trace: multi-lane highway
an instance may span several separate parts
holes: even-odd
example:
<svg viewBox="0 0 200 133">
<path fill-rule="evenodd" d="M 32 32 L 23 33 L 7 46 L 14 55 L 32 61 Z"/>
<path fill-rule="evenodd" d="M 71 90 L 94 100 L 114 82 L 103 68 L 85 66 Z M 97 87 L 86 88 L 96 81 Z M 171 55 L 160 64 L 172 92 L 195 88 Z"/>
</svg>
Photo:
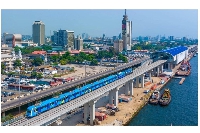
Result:
<svg viewBox="0 0 200 133">
<path fill-rule="evenodd" d="M 22 97 L 22 98 L 11 101 L 4 103 L 1 104 L 1 112 L 4 112 L 9 110 L 23 105 L 31 102 L 34 101 L 41 99 L 41 98 L 49 96 L 57 92 L 63 91 L 73 87 L 77 86 L 86 82 L 88 82 L 96 79 L 107 75 L 124 69 L 141 63 L 149 59 L 149 57 L 145 57 L 139 60 L 134 61 L 130 63 L 127 63 L 123 65 L 119 66 L 114 69 L 106 71 L 93 75 L 92 75 L 88 77 L 73 81 L 73 82 L 68 83 L 60 85 L 56 87 L 51 88 L 41 92 L 29 95 L 30 96 Z"/>
</svg>

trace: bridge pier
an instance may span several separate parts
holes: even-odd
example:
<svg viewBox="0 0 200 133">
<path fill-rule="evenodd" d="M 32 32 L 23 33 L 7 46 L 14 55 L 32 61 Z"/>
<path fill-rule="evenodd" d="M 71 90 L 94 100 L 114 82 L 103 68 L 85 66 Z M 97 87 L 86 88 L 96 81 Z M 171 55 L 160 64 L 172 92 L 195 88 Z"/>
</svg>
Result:
<svg viewBox="0 0 200 133">
<path fill-rule="evenodd" d="M 162 63 L 160 67 L 161 69 L 161 74 L 163 71 L 163 65 Z"/>
<path fill-rule="evenodd" d="M 144 74 L 142 74 L 141 77 L 141 88 L 144 88 Z"/>
<path fill-rule="evenodd" d="M 87 103 L 85 104 L 84 105 L 84 124 L 87 124 L 87 119 L 89 116 L 89 104 Z"/>
<path fill-rule="evenodd" d="M 126 82 L 125 85 L 125 95 L 128 95 L 129 91 L 129 82 Z"/>
<path fill-rule="evenodd" d="M 149 72 L 149 79 L 151 82 L 151 69 Z"/>
<path fill-rule="evenodd" d="M 157 68 L 157 77 L 158 77 L 160 73 L 159 69 L 159 65 Z"/>
<path fill-rule="evenodd" d="M 153 71 L 154 73 L 154 77 L 158 76 L 156 75 L 157 73 L 157 68 L 155 67 Z"/>
<path fill-rule="evenodd" d="M 110 90 L 109 93 L 109 104 L 113 104 L 113 90 Z"/>
<path fill-rule="evenodd" d="M 168 63 L 168 70 L 171 70 L 171 63 Z"/>
<path fill-rule="evenodd" d="M 90 101 L 90 125 L 95 125 L 93 124 L 95 117 L 95 105 L 96 101 Z"/>
<path fill-rule="evenodd" d="M 5 117 L 5 112 L 2 112 L 1 115 L 3 117 Z"/>
<path fill-rule="evenodd" d="M 140 76 L 136 77 L 136 87 L 139 88 L 139 77 Z"/>
<path fill-rule="evenodd" d="M 130 80 L 129 83 L 130 95 L 131 96 L 133 96 L 133 80 Z"/>
<path fill-rule="evenodd" d="M 119 87 L 115 87 L 117 88 L 113 90 L 114 96 L 114 104 L 117 108 L 118 106 L 118 93 Z"/>
</svg>

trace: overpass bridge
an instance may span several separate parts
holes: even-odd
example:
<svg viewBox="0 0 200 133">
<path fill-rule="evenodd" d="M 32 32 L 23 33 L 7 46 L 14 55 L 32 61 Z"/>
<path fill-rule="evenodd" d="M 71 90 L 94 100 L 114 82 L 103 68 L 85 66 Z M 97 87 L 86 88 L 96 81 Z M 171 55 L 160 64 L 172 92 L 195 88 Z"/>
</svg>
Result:
<svg viewBox="0 0 200 133">
<path fill-rule="evenodd" d="M 162 65 L 167 61 L 165 60 L 159 60 L 149 65 L 139 66 L 141 67 L 135 69 L 132 74 L 128 75 L 125 77 L 109 84 L 89 93 L 86 94 L 80 97 L 62 105 L 52 109 L 37 116 L 30 119 L 24 118 L 20 120 L 10 124 L 9 126 L 37 126 L 48 125 L 53 122 L 58 120 L 61 116 L 74 109 L 78 108 L 83 105 L 84 105 L 84 121 L 86 124 L 87 114 L 88 108 L 90 108 L 90 124 L 93 125 L 93 121 L 95 117 L 94 115 L 95 113 L 95 102 L 100 96 L 105 94 L 105 93 L 109 92 L 109 98 L 111 94 L 112 96 L 110 101 L 108 102 L 113 101 L 112 98 L 114 94 L 114 103 L 116 107 L 118 104 L 118 91 L 121 87 L 125 86 L 125 91 L 130 91 L 127 89 L 131 89 L 130 90 L 131 95 L 133 95 L 133 78 L 136 78 L 136 86 L 138 85 L 139 87 L 139 76 L 143 77 L 142 80 L 142 87 L 144 87 L 144 73 L 146 72 L 150 72 L 150 73 L 157 67 L 158 74 L 161 66 L 161 72 L 162 70 Z"/>
<path fill-rule="evenodd" d="M 55 94 L 53 93 L 64 91 L 69 89 L 73 87 L 75 87 L 81 84 L 83 84 L 102 77 L 108 75 L 122 70 L 144 62 L 150 59 L 150 57 L 144 57 L 144 58 L 128 63 L 124 64 L 119 66 L 114 69 L 106 70 L 108 71 L 101 72 L 97 74 L 91 75 L 85 78 L 82 78 L 71 82 L 54 87 L 38 93 L 33 94 L 23 97 L 20 98 L 15 100 L 4 103 L 1 104 L 1 113 L 3 113 L 14 108 L 19 107 L 23 105 L 27 104 L 31 102 L 36 101 L 43 98 Z"/>
</svg>

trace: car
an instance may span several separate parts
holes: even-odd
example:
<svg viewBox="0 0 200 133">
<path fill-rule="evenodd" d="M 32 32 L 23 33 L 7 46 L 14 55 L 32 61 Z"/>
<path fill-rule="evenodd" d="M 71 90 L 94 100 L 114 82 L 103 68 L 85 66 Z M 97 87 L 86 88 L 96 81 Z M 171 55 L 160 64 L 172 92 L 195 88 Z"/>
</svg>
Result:
<svg viewBox="0 0 200 133">
<path fill-rule="evenodd" d="M 8 77 L 3 80 L 4 81 L 9 81 L 10 77 L 9 79 Z"/>
</svg>

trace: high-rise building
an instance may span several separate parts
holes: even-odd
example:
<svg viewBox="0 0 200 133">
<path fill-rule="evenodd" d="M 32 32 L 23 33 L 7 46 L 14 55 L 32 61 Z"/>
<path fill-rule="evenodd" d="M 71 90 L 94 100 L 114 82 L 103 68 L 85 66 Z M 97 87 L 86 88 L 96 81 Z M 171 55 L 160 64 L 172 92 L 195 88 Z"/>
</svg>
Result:
<svg viewBox="0 0 200 133">
<path fill-rule="evenodd" d="M 169 40 L 172 41 L 174 41 L 174 36 L 169 36 Z"/>
<path fill-rule="evenodd" d="M 22 35 L 20 34 L 13 34 L 3 33 L 3 44 L 9 45 L 7 46 L 10 47 L 15 47 L 16 46 L 21 47 L 22 43 Z"/>
<path fill-rule="evenodd" d="M 117 36 L 113 36 L 113 41 L 114 41 L 119 38 Z"/>
<path fill-rule="evenodd" d="M 122 26 L 122 35 L 123 45 L 123 49 L 124 51 L 131 50 L 131 45 L 132 31 L 132 21 L 130 21 L 128 20 L 128 16 L 126 14 L 126 8 L 125 11 L 125 15 L 123 15 Z"/>
<path fill-rule="evenodd" d="M 118 37 L 120 39 L 122 39 L 122 34 L 120 33 Z"/>
<path fill-rule="evenodd" d="M 114 42 L 114 50 L 117 54 L 118 53 L 123 51 L 123 40 L 121 39 L 116 39 Z"/>
<path fill-rule="evenodd" d="M 43 22 L 41 21 L 35 21 L 32 26 L 32 33 L 33 41 L 34 43 L 38 43 L 40 45 L 45 44 L 45 26 Z"/>
<path fill-rule="evenodd" d="M 62 48 L 66 50 L 70 50 L 74 49 L 74 31 L 62 30 L 58 30 L 60 31 L 55 31 L 53 32 L 54 34 L 53 38 L 55 46 L 56 45 L 64 47 Z"/>
<path fill-rule="evenodd" d="M 88 39 L 89 37 L 90 36 L 86 33 L 82 33 L 82 39 Z"/>
<path fill-rule="evenodd" d="M 74 49 L 79 50 L 83 50 L 83 38 L 82 40 L 80 36 L 76 36 L 78 37 L 76 38 L 75 39 Z"/>
</svg>

